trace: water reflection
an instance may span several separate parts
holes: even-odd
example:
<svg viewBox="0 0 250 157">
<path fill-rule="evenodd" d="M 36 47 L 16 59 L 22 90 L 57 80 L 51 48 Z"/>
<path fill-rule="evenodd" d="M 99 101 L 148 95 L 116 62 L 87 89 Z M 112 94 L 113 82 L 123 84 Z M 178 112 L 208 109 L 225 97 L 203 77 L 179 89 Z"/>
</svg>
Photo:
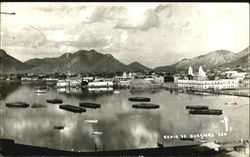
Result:
<svg viewBox="0 0 250 157">
<path fill-rule="evenodd" d="M 211 140 L 237 140 L 241 138 L 249 138 L 249 111 L 248 98 L 229 96 L 215 96 L 211 98 L 180 93 L 177 95 L 164 90 L 154 93 L 149 92 L 141 93 L 133 93 L 135 95 L 150 97 L 152 103 L 160 104 L 160 109 L 150 110 L 132 109 L 133 102 L 129 102 L 128 98 L 132 96 L 130 90 L 126 89 L 120 90 L 120 94 L 114 94 L 111 92 L 104 92 L 94 93 L 90 92 L 86 89 L 66 89 L 62 91 L 55 88 L 48 88 L 46 95 L 36 95 L 33 91 L 38 84 L 27 84 L 23 85 L 17 84 L 10 84 L 5 86 L 1 91 L 5 96 L 1 101 L 1 115 L 2 119 L 1 126 L 1 137 L 8 138 L 13 138 L 17 142 L 34 145 L 67 150 L 78 150 L 82 151 L 95 150 L 95 144 L 98 150 L 103 149 L 107 150 L 137 148 L 155 147 L 158 141 L 167 145 L 177 145 L 181 144 L 180 140 L 164 139 L 164 135 L 170 135 L 212 133 L 225 132 L 225 124 L 221 122 L 225 116 L 229 118 L 228 127 L 228 133 L 226 137 L 218 137 L 208 138 Z M 46 100 L 51 98 L 59 98 L 63 100 L 65 104 L 78 105 L 81 101 L 89 102 L 93 102 L 101 104 L 101 109 L 87 109 L 87 113 L 77 114 L 59 109 L 59 104 L 47 104 Z M 187 105 L 206 105 L 210 108 L 222 109 L 224 114 L 220 116 L 204 115 L 189 115 L 185 107 Z M 46 104 L 48 108 L 38 109 L 29 108 L 25 109 L 13 109 L 5 107 L 5 102 L 10 102 L 13 101 L 23 101 L 31 104 L 36 103 Z M 238 109 L 223 104 L 228 101 L 236 101 Z M 87 124 L 83 122 L 90 119 L 98 120 L 98 123 L 92 124 Z M 61 125 L 66 127 L 62 130 L 56 130 L 52 127 Z M 92 135 L 96 131 L 101 131 L 102 135 Z"/>
</svg>

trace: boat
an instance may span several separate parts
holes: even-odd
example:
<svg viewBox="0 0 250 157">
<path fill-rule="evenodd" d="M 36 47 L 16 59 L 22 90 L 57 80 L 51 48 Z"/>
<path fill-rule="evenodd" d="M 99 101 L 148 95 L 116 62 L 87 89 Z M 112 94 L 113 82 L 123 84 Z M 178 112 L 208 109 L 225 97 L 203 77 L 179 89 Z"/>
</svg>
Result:
<svg viewBox="0 0 250 157">
<path fill-rule="evenodd" d="M 92 135 L 102 135 L 102 132 L 100 131 L 96 131 L 92 132 Z"/>
<path fill-rule="evenodd" d="M 38 89 L 32 92 L 36 93 L 46 93 L 47 91 L 39 89 Z"/>
<path fill-rule="evenodd" d="M 161 107 L 159 105 L 155 104 L 150 104 L 143 103 L 139 104 L 133 104 L 132 107 L 135 108 L 149 109 L 155 109 Z"/>
<path fill-rule="evenodd" d="M 212 115 L 221 115 L 222 114 L 222 110 L 216 109 L 191 109 L 190 111 L 189 109 L 189 114 L 197 114 Z"/>
<path fill-rule="evenodd" d="M 86 109 L 81 107 L 71 105 L 65 104 L 67 105 L 59 105 L 59 108 L 64 110 L 76 113 L 79 113 L 86 112 Z"/>
<path fill-rule="evenodd" d="M 54 129 L 59 130 L 63 130 L 65 126 L 53 126 Z"/>
<path fill-rule="evenodd" d="M 34 89 L 47 89 L 47 87 L 45 86 L 36 86 L 38 87 L 34 87 Z"/>
<path fill-rule="evenodd" d="M 148 102 L 152 99 L 145 97 L 132 97 L 128 99 L 129 101 L 140 102 Z"/>
<path fill-rule="evenodd" d="M 84 123 L 98 123 L 98 120 L 84 120 Z"/>
<path fill-rule="evenodd" d="M 99 104 L 86 102 L 82 103 L 80 101 L 79 106 L 88 108 L 92 108 L 96 109 L 97 108 L 101 108 L 101 105 Z"/>
<path fill-rule="evenodd" d="M 24 102 L 12 102 L 10 103 L 6 103 L 6 106 L 9 107 L 14 107 L 21 108 L 25 108 L 29 107 L 29 104 L 28 104 Z"/>
<path fill-rule="evenodd" d="M 186 106 L 186 109 L 209 109 L 209 107 L 207 106 L 197 106 L 193 105 L 190 105 Z"/>
<path fill-rule="evenodd" d="M 114 94 L 118 94 L 121 93 L 117 90 L 113 91 Z"/>
<path fill-rule="evenodd" d="M 237 102 L 233 101 L 228 101 L 230 102 L 226 102 L 225 105 L 237 105 Z"/>
<path fill-rule="evenodd" d="M 42 104 L 34 103 L 34 105 L 33 103 L 31 107 L 34 108 L 44 108 L 48 107 L 44 104 Z"/>
<path fill-rule="evenodd" d="M 47 101 L 48 103 L 59 104 L 63 103 L 64 102 L 60 99 L 48 99 Z"/>
</svg>

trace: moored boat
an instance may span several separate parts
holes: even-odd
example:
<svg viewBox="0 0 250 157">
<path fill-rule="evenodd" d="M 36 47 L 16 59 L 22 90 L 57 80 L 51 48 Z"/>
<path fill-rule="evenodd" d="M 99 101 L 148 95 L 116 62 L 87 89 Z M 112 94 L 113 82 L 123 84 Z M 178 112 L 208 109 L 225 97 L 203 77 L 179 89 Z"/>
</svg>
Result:
<svg viewBox="0 0 250 157">
<path fill-rule="evenodd" d="M 132 97 L 128 99 L 129 101 L 140 102 L 149 102 L 151 99 L 147 97 Z"/>
<path fill-rule="evenodd" d="M 191 109 L 190 111 L 189 109 L 189 114 L 197 114 L 212 115 L 221 115 L 222 114 L 222 110 L 216 109 Z"/>
<path fill-rule="evenodd" d="M 54 129 L 59 130 L 63 130 L 65 126 L 53 126 Z"/>
<path fill-rule="evenodd" d="M 96 131 L 92 132 L 92 135 L 102 135 L 102 132 L 100 131 Z"/>
<path fill-rule="evenodd" d="M 98 123 L 98 120 L 84 120 L 84 123 Z"/>
<path fill-rule="evenodd" d="M 38 87 L 34 87 L 34 89 L 41 89 L 39 90 L 43 89 L 47 89 L 47 87 L 45 86 L 36 86 Z"/>
<path fill-rule="evenodd" d="M 65 109 L 64 110 L 76 113 L 79 113 L 86 112 L 86 109 L 81 107 L 70 105 L 66 104 L 68 105 L 59 105 L 60 110 L 61 109 Z"/>
<path fill-rule="evenodd" d="M 64 102 L 60 99 L 48 99 L 47 101 L 48 103 L 59 104 L 63 103 Z"/>
<path fill-rule="evenodd" d="M 29 107 L 29 104 L 28 104 L 24 102 L 12 102 L 10 103 L 6 103 L 6 106 L 9 107 L 14 107 L 21 108 L 25 108 Z"/>
<path fill-rule="evenodd" d="M 92 108 L 96 109 L 97 108 L 101 108 L 101 105 L 100 104 L 85 102 L 81 102 L 80 101 L 79 106 L 88 108 Z"/>
<path fill-rule="evenodd" d="M 233 101 L 228 101 L 230 102 L 226 102 L 225 105 L 237 105 L 237 102 Z"/>
<path fill-rule="evenodd" d="M 209 109 L 209 107 L 207 106 L 199 106 L 193 105 L 190 105 L 186 106 L 186 109 Z"/>
<path fill-rule="evenodd" d="M 141 104 L 133 104 L 132 107 L 135 108 L 149 109 L 155 109 L 161 107 L 159 105 L 155 104 L 139 103 Z"/>
<path fill-rule="evenodd" d="M 38 89 L 32 92 L 36 93 L 46 93 L 48 91 L 44 90 Z"/>
<path fill-rule="evenodd" d="M 115 94 L 119 94 L 121 92 L 117 90 L 116 90 L 112 92 Z"/>
</svg>

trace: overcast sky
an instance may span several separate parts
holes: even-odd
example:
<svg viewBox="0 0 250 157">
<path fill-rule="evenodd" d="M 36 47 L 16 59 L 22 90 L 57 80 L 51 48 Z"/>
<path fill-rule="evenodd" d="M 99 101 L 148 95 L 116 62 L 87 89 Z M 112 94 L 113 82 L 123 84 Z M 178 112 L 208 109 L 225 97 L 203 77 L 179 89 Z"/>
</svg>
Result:
<svg viewBox="0 0 250 157">
<path fill-rule="evenodd" d="M 25 61 L 32 58 L 57 57 L 66 52 L 74 52 L 81 49 L 89 50 L 94 49 L 101 53 L 109 53 L 122 62 L 127 64 L 134 61 L 138 61 L 151 68 L 162 65 L 166 65 L 174 63 L 184 58 L 190 58 L 220 49 L 226 49 L 234 52 L 238 52 L 249 46 L 249 7 L 248 3 L 79 3 L 81 2 L 73 3 L 44 3 L 40 2 L 32 3 L 28 2 L 16 3 L 7 3 L 1 3 L 1 12 L 15 12 L 17 15 L 11 15 L 1 14 L 1 47 L 9 54 L 22 61 Z"/>
</svg>

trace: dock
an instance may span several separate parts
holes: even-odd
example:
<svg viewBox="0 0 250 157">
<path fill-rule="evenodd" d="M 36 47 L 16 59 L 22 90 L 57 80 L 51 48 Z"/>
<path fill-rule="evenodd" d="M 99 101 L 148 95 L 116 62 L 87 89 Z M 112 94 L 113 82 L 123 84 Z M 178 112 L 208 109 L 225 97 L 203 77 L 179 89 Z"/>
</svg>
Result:
<svg viewBox="0 0 250 157">
<path fill-rule="evenodd" d="M 232 152 L 237 155 L 241 154 L 237 152 L 232 150 L 233 151 L 222 151 L 226 149 L 219 149 L 219 151 L 214 150 L 212 146 L 212 148 L 206 145 L 209 145 L 207 144 L 194 144 L 179 146 L 169 146 L 167 147 L 163 145 L 160 148 L 158 147 L 131 149 L 106 150 L 106 151 L 99 150 L 97 151 L 71 151 L 54 149 L 45 147 L 35 146 L 23 144 L 16 143 L 14 140 L 10 139 L 0 139 L 0 154 L 4 156 L 219 156 L 217 155 L 224 156 L 230 156 L 227 154 Z"/>
<path fill-rule="evenodd" d="M 76 113 L 79 113 L 86 112 L 86 109 L 81 107 L 70 105 L 59 105 L 59 108 L 64 110 Z"/>
</svg>

